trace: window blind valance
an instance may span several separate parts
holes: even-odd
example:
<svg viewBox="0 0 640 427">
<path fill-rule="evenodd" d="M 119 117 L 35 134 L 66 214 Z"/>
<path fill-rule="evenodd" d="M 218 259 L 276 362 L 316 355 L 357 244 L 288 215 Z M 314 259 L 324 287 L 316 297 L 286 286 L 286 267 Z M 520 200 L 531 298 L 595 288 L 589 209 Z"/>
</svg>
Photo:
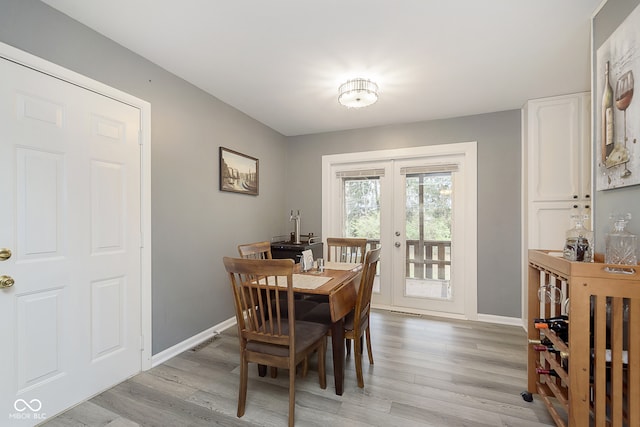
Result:
<svg viewBox="0 0 640 427">
<path fill-rule="evenodd" d="M 342 179 L 343 178 L 365 178 L 380 177 L 384 177 L 385 170 L 382 168 L 377 169 L 369 169 L 346 171 L 336 171 L 336 178 Z"/>
<path fill-rule="evenodd" d="M 454 163 L 448 164 L 437 164 L 406 167 L 402 167 L 399 172 L 403 175 L 415 174 L 434 173 L 453 172 L 457 172 L 459 169 L 459 165 Z"/>
</svg>

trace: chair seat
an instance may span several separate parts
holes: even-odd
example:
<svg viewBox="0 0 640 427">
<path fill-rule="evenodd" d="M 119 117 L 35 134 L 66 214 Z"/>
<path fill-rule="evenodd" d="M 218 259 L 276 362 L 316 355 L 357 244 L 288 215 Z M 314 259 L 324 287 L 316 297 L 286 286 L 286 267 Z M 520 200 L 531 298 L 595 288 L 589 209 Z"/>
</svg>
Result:
<svg viewBox="0 0 640 427">
<path fill-rule="evenodd" d="M 295 311 L 295 316 L 296 320 L 304 320 L 303 317 L 308 313 L 312 311 L 319 303 L 312 301 L 304 299 L 294 299 Z M 288 318 L 288 307 L 286 299 L 280 299 L 280 313 L 283 318 Z M 272 305 L 275 309 L 275 301 L 272 301 Z"/>
<path fill-rule="evenodd" d="M 295 321 L 295 353 L 303 351 L 307 348 L 315 343 L 327 333 L 329 328 L 328 325 L 317 323 L 302 321 Z M 261 342 L 251 341 L 247 342 L 246 348 L 250 351 L 270 354 L 276 356 L 285 357 L 289 355 L 289 347 Z M 289 329 L 288 324 L 283 324 L 283 334 L 288 334 Z"/>
<path fill-rule="evenodd" d="M 331 322 L 330 303 L 320 303 L 314 307 L 303 316 L 300 318 L 304 321 L 311 322 L 315 322 L 327 325 L 331 325 L 332 321 Z M 347 314 L 344 320 L 344 329 L 348 331 L 353 330 L 354 326 L 354 312 L 352 311 Z"/>
</svg>

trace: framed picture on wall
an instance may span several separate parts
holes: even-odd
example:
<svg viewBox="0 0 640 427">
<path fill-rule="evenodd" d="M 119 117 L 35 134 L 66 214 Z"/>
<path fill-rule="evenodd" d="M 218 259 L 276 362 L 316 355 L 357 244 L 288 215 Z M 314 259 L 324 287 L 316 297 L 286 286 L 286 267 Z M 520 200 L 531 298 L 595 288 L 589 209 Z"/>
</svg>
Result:
<svg viewBox="0 0 640 427">
<path fill-rule="evenodd" d="M 255 158 L 221 146 L 219 149 L 220 173 L 219 182 L 220 190 L 251 195 L 258 195 L 259 181 L 259 160 Z"/>
<path fill-rule="evenodd" d="M 596 77 L 596 86 L 594 107 L 597 173 L 596 182 L 597 191 L 640 184 L 640 100 L 638 95 L 634 96 L 634 78 L 640 78 L 640 6 L 638 6 L 622 23 L 601 46 L 597 52 L 595 69 Z"/>
</svg>

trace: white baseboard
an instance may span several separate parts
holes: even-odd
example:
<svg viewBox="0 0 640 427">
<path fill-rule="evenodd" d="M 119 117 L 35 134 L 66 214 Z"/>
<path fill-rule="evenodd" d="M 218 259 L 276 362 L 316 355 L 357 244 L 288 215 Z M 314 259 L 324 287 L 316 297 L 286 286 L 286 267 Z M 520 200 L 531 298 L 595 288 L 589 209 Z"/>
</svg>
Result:
<svg viewBox="0 0 640 427">
<path fill-rule="evenodd" d="M 500 324 L 524 327 L 523 319 L 517 318 L 501 316 L 485 314 L 478 314 L 478 321 L 489 323 Z"/>
<path fill-rule="evenodd" d="M 408 315 L 423 315 L 454 319 L 463 320 L 477 321 L 489 323 L 500 324 L 524 327 L 525 325 L 523 319 L 502 316 L 483 314 L 477 314 L 477 319 L 468 319 L 463 315 L 440 312 L 434 312 L 416 309 L 406 308 L 400 308 L 392 306 L 376 304 L 371 307 L 377 309 L 385 310 L 393 312 L 404 313 Z"/>
<path fill-rule="evenodd" d="M 388 305 L 380 304 L 372 304 L 372 309 L 379 309 L 402 314 L 413 315 L 423 315 L 439 317 L 452 319 L 463 320 L 468 320 L 464 315 L 441 312 L 436 312 L 425 310 L 404 307 L 400 307 Z"/>
<path fill-rule="evenodd" d="M 236 319 L 235 316 L 191 337 L 179 343 L 152 356 L 151 367 L 157 366 L 178 355 L 183 352 L 195 347 L 200 344 L 217 335 L 221 332 L 236 324 Z"/>
</svg>

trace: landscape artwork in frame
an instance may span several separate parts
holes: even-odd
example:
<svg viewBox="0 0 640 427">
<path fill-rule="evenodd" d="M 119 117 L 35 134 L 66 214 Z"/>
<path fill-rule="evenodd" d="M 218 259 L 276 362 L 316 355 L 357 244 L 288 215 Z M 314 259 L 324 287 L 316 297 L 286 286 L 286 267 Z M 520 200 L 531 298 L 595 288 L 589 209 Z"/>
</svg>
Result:
<svg viewBox="0 0 640 427">
<path fill-rule="evenodd" d="M 602 45 L 597 52 L 595 69 L 596 77 L 595 107 L 594 117 L 596 122 L 595 131 L 596 151 L 596 190 L 604 190 L 640 184 L 640 96 L 634 96 L 634 78 L 640 78 L 640 6 L 638 6 L 623 22 Z"/>
<path fill-rule="evenodd" d="M 258 159 L 229 149 L 221 146 L 219 150 L 220 164 L 220 190 L 251 195 L 258 195 L 259 161 Z"/>
</svg>

